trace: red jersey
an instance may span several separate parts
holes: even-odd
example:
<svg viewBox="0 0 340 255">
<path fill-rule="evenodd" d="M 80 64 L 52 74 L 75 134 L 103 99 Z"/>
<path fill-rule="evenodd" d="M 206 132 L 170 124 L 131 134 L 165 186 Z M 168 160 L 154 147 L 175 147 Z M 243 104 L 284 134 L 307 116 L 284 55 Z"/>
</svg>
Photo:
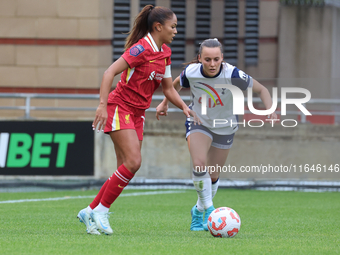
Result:
<svg viewBox="0 0 340 255">
<path fill-rule="evenodd" d="M 121 75 L 121 79 L 118 83 L 116 89 L 109 94 L 108 102 L 112 102 L 118 103 L 122 101 L 129 106 L 140 109 L 148 109 L 152 100 L 152 96 L 154 92 L 159 86 L 163 78 L 171 77 L 166 69 L 170 71 L 170 66 L 171 62 L 170 58 L 171 54 L 171 49 L 163 43 L 160 52 L 150 33 L 128 49 L 127 49 L 122 56 L 125 59 L 129 66 Z"/>
</svg>

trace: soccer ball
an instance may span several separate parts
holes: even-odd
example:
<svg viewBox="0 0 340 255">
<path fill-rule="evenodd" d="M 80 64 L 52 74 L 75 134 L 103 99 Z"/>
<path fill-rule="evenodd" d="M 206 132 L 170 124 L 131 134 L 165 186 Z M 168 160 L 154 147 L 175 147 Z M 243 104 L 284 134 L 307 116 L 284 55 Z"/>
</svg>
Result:
<svg viewBox="0 0 340 255">
<path fill-rule="evenodd" d="M 236 211 L 231 208 L 227 207 L 220 207 L 216 209 L 210 214 L 210 215 L 208 219 L 207 225 L 210 232 L 214 237 L 227 237 L 227 238 L 236 236 L 240 229 L 241 224 L 241 220 L 239 216 Z"/>
</svg>

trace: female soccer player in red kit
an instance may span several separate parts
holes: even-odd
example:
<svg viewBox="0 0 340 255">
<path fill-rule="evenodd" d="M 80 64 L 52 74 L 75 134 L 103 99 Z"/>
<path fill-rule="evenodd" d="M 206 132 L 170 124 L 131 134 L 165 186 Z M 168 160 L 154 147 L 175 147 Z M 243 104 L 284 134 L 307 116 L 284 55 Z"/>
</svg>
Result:
<svg viewBox="0 0 340 255">
<path fill-rule="evenodd" d="M 155 7 L 147 4 L 135 19 L 134 25 L 127 38 L 123 55 L 110 66 L 104 73 L 100 89 L 100 101 L 93 124 L 93 129 L 97 128 L 109 134 L 114 144 L 117 160 L 118 169 L 113 174 L 104 184 L 96 197 L 88 207 L 80 211 L 77 216 L 81 222 L 85 223 L 88 234 L 101 234 L 97 229 L 109 235 L 113 233 L 109 223 L 108 216 L 109 208 L 141 166 L 141 149 L 145 116 L 145 111 L 150 105 L 154 91 L 162 84 L 163 93 L 173 104 L 182 109 L 185 116 L 190 116 L 190 109 L 182 100 L 172 85 L 172 79 L 170 67 L 171 49 L 164 44 L 171 43 L 176 33 L 177 18 L 173 11 L 164 7 Z M 123 72 L 115 90 L 109 93 L 114 77 Z"/>
</svg>

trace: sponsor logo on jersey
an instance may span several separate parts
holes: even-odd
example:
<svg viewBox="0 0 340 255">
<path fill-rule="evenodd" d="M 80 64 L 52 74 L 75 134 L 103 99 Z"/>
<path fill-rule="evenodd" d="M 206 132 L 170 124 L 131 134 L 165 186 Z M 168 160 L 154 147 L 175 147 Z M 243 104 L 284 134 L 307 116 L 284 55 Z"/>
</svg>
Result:
<svg viewBox="0 0 340 255">
<path fill-rule="evenodd" d="M 214 101 L 210 98 L 208 98 L 208 102 L 206 102 L 207 107 L 209 108 L 213 108 L 217 106 L 217 105 L 221 105 L 220 101 L 218 100 L 220 99 L 216 99 L 216 101 Z M 201 104 L 202 104 L 202 98 L 201 96 L 198 100 L 198 103 Z"/>
<path fill-rule="evenodd" d="M 133 57 L 137 57 L 139 55 L 145 50 L 143 46 L 141 45 L 137 45 L 133 47 L 130 49 L 130 55 L 135 56 Z"/>
<path fill-rule="evenodd" d="M 194 85 L 195 88 L 200 89 L 207 93 L 211 98 L 209 98 L 209 108 L 214 107 L 217 105 L 219 105 L 224 106 L 224 105 L 218 93 L 214 88 L 207 84 L 201 82 L 197 82 L 200 84 L 208 88 L 208 89 L 200 87 Z M 211 99 L 212 99 L 214 103 L 212 106 L 211 103 Z M 217 99 L 215 99 L 213 93 L 214 93 L 217 97 Z M 201 98 L 199 98 L 199 103 L 201 103 Z M 212 94 L 211 91 L 213 92 Z"/>
<path fill-rule="evenodd" d="M 155 76 L 155 71 L 153 71 L 150 75 L 148 79 L 149 80 L 153 80 Z"/>
<path fill-rule="evenodd" d="M 153 71 L 150 75 L 148 79 L 148 80 L 152 80 L 155 79 L 161 81 L 163 79 L 164 75 L 164 74 L 157 73 L 157 75 L 155 71 Z"/>
<path fill-rule="evenodd" d="M 161 80 L 163 79 L 164 75 L 164 74 L 157 73 L 155 79 L 160 81 Z"/>
</svg>

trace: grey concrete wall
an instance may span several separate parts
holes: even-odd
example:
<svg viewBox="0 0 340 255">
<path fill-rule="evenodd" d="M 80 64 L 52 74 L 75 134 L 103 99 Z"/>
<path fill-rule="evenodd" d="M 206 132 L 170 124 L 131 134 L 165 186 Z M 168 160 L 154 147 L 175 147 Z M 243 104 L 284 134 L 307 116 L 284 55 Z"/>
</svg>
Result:
<svg viewBox="0 0 340 255">
<path fill-rule="evenodd" d="M 311 92 L 312 98 L 340 98 L 340 24 L 340 9 L 332 6 L 318 7 L 292 6 L 280 6 L 279 39 L 279 51 L 278 64 L 279 76 L 278 87 L 302 87 L 307 89 Z M 319 106 L 310 110 L 330 110 L 339 111 L 339 106 Z M 339 117 L 337 121 L 339 124 Z"/>
<path fill-rule="evenodd" d="M 281 11 L 279 43 L 279 78 L 310 78 L 318 79 L 322 78 L 325 84 L 329 84 L 332 69 L 331 62 L 332 56 L 331 52 L 332 46 L 332 7 L 321 8 L 313 7 L 308 8 L 299 6 L 280 6 Z M 330 86 L 318 86 L 310 83 L 305 85 L 307 89 L 311 90 L 312 94 L 316 94 L 320 97 L 324 98 L 330 96 Z"/>
<path fill-rule="evenodd" d="M 273 129 L 269 124 L 259 128 L 241 127 L 235 137 L 233 146 L 225 165 L 237 170 L 233 173 L 226 172 L 221 174 L 221 179 L 254 179 L 258 180 L 269 179 L 335 180 L 340 181 L 340 172 L 332 172 L 328 170 L 331 165 L 334 170 L 335 164 L 340 164 L 340 130 L 338 126 L 299 125 L 293 128 L 285 128 L 277 123 Z M 185 129 L 183 121 L 150 121 L 146 122 L 142 152 L 142 168 L 137 172 L 136 177 L 155 179 L 169 178 L 178 179 L 190 179 L 191 175 L 190 157 L 185 138 Z M 117 169 L 114 148 L 109 136 L 99 133 L 95 138 L 95 178 L 107 178 Z M 275 172 L 262 174 L 257 172 L 240 172 L 242 167 L 262 166 L 270 166 L 285 170 L 291 167 L 291 172 Z M 304 170 L 307 163 L 310 167 L 320 165 L 321 173 Z M 300 173 L 300 164 L 302 168 Z M 294 165 L 296 170 L 294 173 Z"/>
<path fill-rule="evenodd" d="M 332 11 L 332 65 L 332 76 L 331 74 L 332 79 L 331 84 L 332 84 L 331 88 L 331 92 L 332 98 L 340 98 L 340 71 L 339 73 L 340 67 L 340 8 L 333 8 Z M 340 105 L 338 105 L 331 108 L 335 111 L 340 111 Z M 336 116 L 336 122 L 340 124 L 340 116 Z"/>
</svg>

